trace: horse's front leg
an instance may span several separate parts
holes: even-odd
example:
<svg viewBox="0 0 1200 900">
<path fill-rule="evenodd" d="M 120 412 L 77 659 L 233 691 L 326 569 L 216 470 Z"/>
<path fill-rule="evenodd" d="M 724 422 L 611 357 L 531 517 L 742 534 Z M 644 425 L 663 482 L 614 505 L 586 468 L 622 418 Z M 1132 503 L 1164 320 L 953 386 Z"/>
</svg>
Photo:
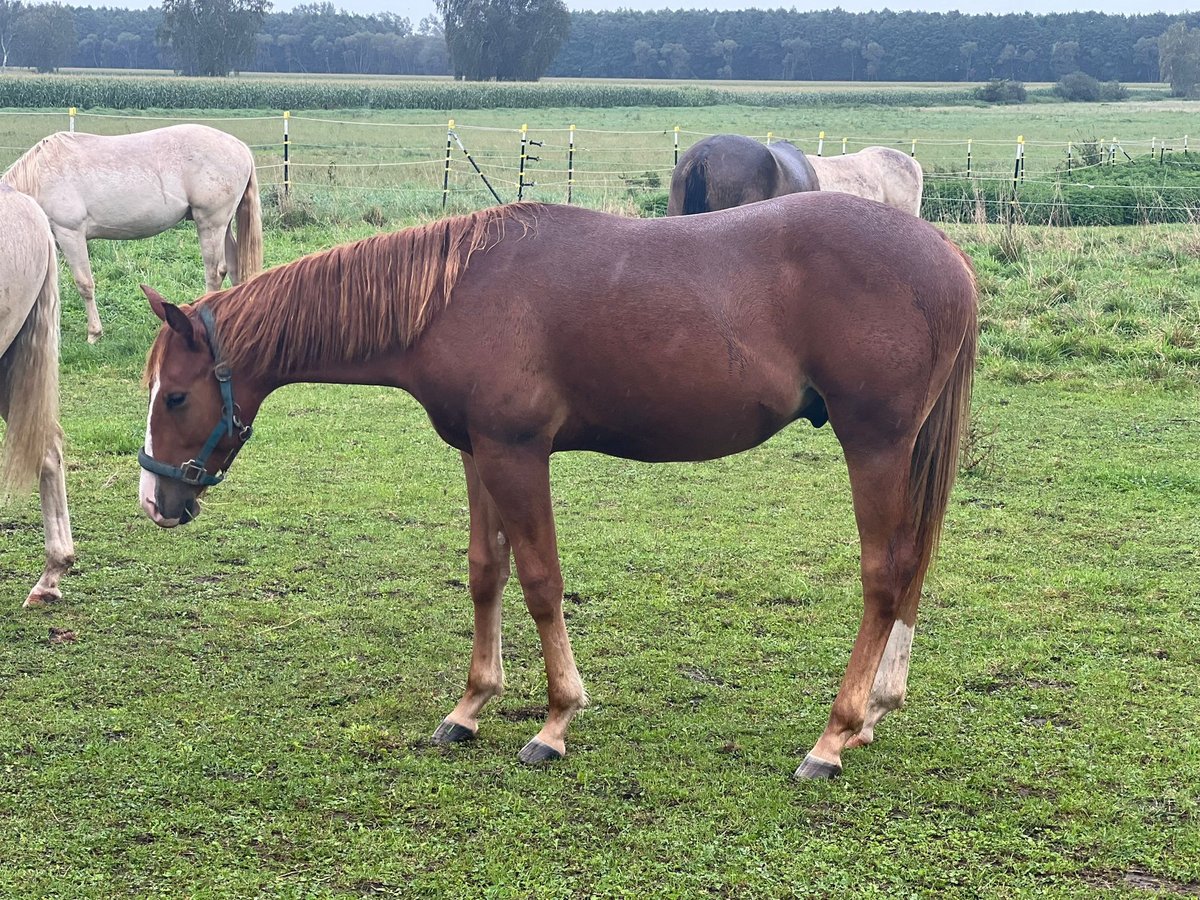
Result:
<svg viewBox="0 0 1200 900">
<path fill-rule="evenodd" d="M 82 230 L 52 226 L 54 236 L 72 273 L 72 275 L 85 306 L 87 319 L 88 343 L 94 343 L 100 340 L 103 331 L 95 298 L 95 283 L 89 260 L 86 234 Z"/>
<path fill-rule="evenodd" d="M 59 581 L 74 562 L 74 550 L 67 504 L 64 470 L 61 449 L 61 434 L 47 452 L 40 475 L 39 494 L 45 535 L 46 567 L 42 577 L 29 594 L 24 604 L 26 608 L 42 606 L 49 601 L 60 599 Z"/>
<path fill-rule="evenodd" d="M 917 605 L 920 596 L 922 567 L 908 491 L 911 443 L 902 442 L 903 448 L 871 453 L 847 453 L 855 512 L 861 541 L 861 570 L 864 598 L 863 616 L 842 683 L 833 705 L 826 730 L 796 772 L 798 778 L 830 778 L 842 772 L 841 753 L 845 749 L 870 743 L 877 722 L 888 712 L 903 705 Z"/>
<path fill-rule="evenodd" d="M 563 582 L 559 563 L 549 483 L 549 440 L 542 446 L 533 440 L 516 447 L 473 437 L 473 453 L 479 477 L 494 501 L 512 548 L 527 607 L 539 631 L 547 677 L 549 713 L 543 728 L 518 754 L 522 763 L 534 764 L 562 757 L 566 753 L 565 734 L 574 715 L 588 703 L 575 662 L 562 611 Z"/>
<path fill-rule="evenodd" d="M 478 731 L 478 716 L 485 703 L 503 692 L 504 680 L 501 652 L 502 597 L 510 569 L 510 547 L 496 505 L 480 480 L 473 458 L 464 452 L 463 457 L 470 511 L 469 586 L 474 606 L 474 631 L 471 663 L 465 692 L 454 709 L 432 735 L 435 743 L 452 743 L 473 739 Z"/>
</svg>

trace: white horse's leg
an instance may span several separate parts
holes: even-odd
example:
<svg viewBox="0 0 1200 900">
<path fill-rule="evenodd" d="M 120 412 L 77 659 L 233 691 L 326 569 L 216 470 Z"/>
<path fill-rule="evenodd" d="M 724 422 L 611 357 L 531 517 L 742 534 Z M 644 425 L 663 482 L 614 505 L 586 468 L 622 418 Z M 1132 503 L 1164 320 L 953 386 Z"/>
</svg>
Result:
<svg viewBox="0 0 1200 900">
<path fill-rule="evenodd" d="M 69 570 L 75 559 L 67 502 L 63 461 L 61 449 L 62 439 L 59 434 L 46 455 L 40 477 L 39 490 L 42 515 L 45 534 L 46 566 L 42 577 L 29 594 L 24 604 L 25 608 L 42 606 L 49 601 L 61 599 L 61 593 L 58 587 L 60 579 Z"/>
<path fill-rule="evenodd" d="M 52 224 L 52 229 L 56 240 L 70 269 L 85 306 L 87 317 L 88 341 L 94 344 L 102 335 L 102 328 L 95 299 L 95 285 L 88 255 L 87 240 L 82 231 L 63 228 Z"/>
<path fill-rule="evenodd" d="M 229 220 L 215 222 L 206 217 L 195 218 L 205 271 L 206 289 L 211 292 L 221 288 L 227 273 L 227 263 L 225 251 L 225 231 Z"/>
</svg>

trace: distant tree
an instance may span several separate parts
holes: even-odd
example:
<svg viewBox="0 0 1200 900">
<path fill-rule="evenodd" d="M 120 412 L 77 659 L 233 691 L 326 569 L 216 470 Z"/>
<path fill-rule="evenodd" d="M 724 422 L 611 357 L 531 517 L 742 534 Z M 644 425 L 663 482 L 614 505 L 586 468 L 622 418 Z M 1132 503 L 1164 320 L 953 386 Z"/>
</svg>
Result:
<svg viewBox="0 0 1200 900">
<path fill-rule="evenodd" d="M 1079 70 L 1078 56 L 1080 47 L 1078 41 L 1059 41 L 1052 44 L 1050 59 L 1051 72 L 1060 78 L 1066 75 Z"/>
<path fill-rule="evenodd" d="M 470 80 L 537 80 L 551 64 L 567 36 L 570 25 L 570 15 L 563 0 L 438 0 L 438 8 L 443 18 L 446 43 L 454 75 Z"/>
<path fill-rule="evenodd" d="M 1156 82 L 1160 79 L 1159 66 L 1159 56 L 1158 37 L 1140 37 L 1134 45 L 1133 61 L 1141 68 L 1147 82 Z"/>
<path fill-rule="evenodd" d="M 1023 64 L 1022 69 L 1022 73 L 1024 77 L 1028 77 L 1037 59 L 1037 52 L 1032 49 L 1027 49 L 1024 53 L 1020 55 L 1020 59 Z"/>
<path fill-rule="evenodd" d="M 40 72 L 51 72 L 68 63 L 77 49 L 77 42 L 73 12 L 70 8 L 56 2 L 28 6 L 20 19 L 16 38 L 21 59 L 24 64 L 33 66 Z"/>
<path fill-rule="evenodd" d="M 638 39 L 633 43 L 634 74 L 643 77 L 652 77 L 658 73 L 658 52 L 650 42 L 643 39 Z"/>
<path fill-rule="evenodd" d="M 19 28 L 20 20 L 24 13 L 25 8 L 20 0 L 0 0 L 0 69 L 7 68 L 9 56 Z"/>
<path fill-rule="evenodd" d="M 712 52 L 720 59 L 722 64 L 718 67 L 716 73 L 718 78 L 732 79 L 733 75 L 733 69 L 732 64 L 734 55 L 738 48 L 738 43 L 730 39 L 716 41 L 713 45 Z"/>
<path fill-rule="evenodd" d="M 842 39 L 841 46 L 842 50 L 848 57 L 850 61 L 850 81 L 856 80 L 856 64 L 860 51 L 860 43 L 850 38 Z"/>
<path fill-rule="evenodd" d="M 141 36 L 127 31 L 123 31 L 118 34 L 116 41 L 117 46 L 122 52 L 124 65 L 129 68 L 138 68 L 138 56 L 141 43 Z"/>
<path fill-rule="evenodd" d="M 870 41 L 862 48 L 862 55 L 866 61 L 866 75 L 869 80 L 877 80 L 879 75 L 883 58 L 885 54 L 884 48 L 878 43 L 874 41 Z"/>
<path fill-rule="evenodd" d="M 959 49 L 960 55 L 964 61 L 964 71 L 963 80 L 971 80 L 974 73 L 974 58 L 978 50 L 978 41 L 967 41 L 960 44 Z"/>
<path fill-rule="evenodd" d="M 176 70 L 185 75 L 225 76 L 251 62 L 257 46 L 256 38 L 271 3 L 267 0 L 162 0 L 162 22 L 158 35 L 159 44 L 167 50 Z"/>
<path fill-rule="evenodd" d="M 1003 67 L 1007 67 L 1008 73 L 1010 79 L 1015 79 L 1015 66 L 1018 55 L 1016 48 L 1012 43 L 1006 43 L 996 60 L 997 64 Z"/>
<path fill-rule="evenodd" d="M 783 80 L 796 80 L 796 69 L 803 63 L 809 67 L 807 73 L 811 79 L 812 74 L 811 67 L 811 53 L 812 45 L 810 41 L 800 38 L 790 38 L 782 41 L 781 46 L 785 54 L 783 59 L 782 76 Z"/>
<path fill-rule="evenodd" d="M 1171 26 L 1158 39 L 1161 75 L 1170 83 L 1172 94 L 1176 96 L 1190 96 L 1200 81 L 1200 30 L 1188 28 L 1186 22 L 1180 21 Z"/>
<path fill-rule="evenodd" d="M 691 54 L 682 44 L 673 42 L 663 43 L 658 52 L 660 65 L 670 78 L 686 78 L 691 74 L 690 61 Z"/>
</svg>

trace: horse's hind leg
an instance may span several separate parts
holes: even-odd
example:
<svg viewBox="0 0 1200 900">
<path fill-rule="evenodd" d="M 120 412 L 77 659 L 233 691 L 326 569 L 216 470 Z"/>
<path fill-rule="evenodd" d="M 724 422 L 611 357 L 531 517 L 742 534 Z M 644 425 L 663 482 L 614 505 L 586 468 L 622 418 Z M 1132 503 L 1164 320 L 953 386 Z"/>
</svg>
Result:
<svg viewBox="0 0 1200 900">
<path fill-rule="evenodd" d="M 224 238 L 224 245 L 225 261 L 231 286 L 240 284 L 240 279 L 237 261 L 238 260 L 237 243 L 234 232 L 232 219 L 225 229 Z"/>
<path fill-rule="evenodd" d="M 871 741 L 875 726 L 885 713 L 903 703 L 917 605 L 920 594 L 920 558 L 908 487 L 913 443 L 911 438 L 873 452 L 846 452 L 861 544 L 861 572 L 864 596 L 864 613 L 841 686 L 833 705 L 827 728 L 795 775 L 802 778 L 829 778 L 841 772 L 841 751 Z"/>
<path fill-rule="evenodd" d="M 43 606 L 48 601 L 62 599 L 58 585 L 61 578 L 69 569 L 75 559 L 67 502 L 63 461 L 61 449 L 62 440 L 60 434 L 47 452 L 40 475 L 39 492 L 45 536 L 46 564 L 42 577 L 30 592 L 24 604 L 25 608 Z"/>
<path fill-rule="evenodd" d="M 520 751 L 519 760 L 530 765 L 558 758 L 566 754 L 565 737 L 570 721 L 588 702 L 574 660 L 562 610 L 563 582 L 558 557 L 549 482 L 549 445 L 539 448 L 533 440 L 514 447 L 472 437 L 473 453 L 479 476 L 494 500 L 511 544 L 526 604 L 539 632 L 547 677 L 549 715 L 541 731 Z"/>
<path fill-rule="evenodd" d="M 193 209 L 205 271 L 206 290 L 210 292 L 220 290 L 227 273 L 227 262 L 225 252 L 225 232 L 228 225 L 228 219 L 214 221 L 212 217 L 196 215 Z"/>
<path fill-rule="evenodd" d="M 466 691 L 454 709 L 434 732 L 433 739 L 436 743 L 450 743 L 472 739 L 478 730 L 478 714 L 486 703 L 503 691 L 504 679 L 501 655 L 501 627 L 502 597 L 510 569 L 510 549 L 496 505 L 480 480 L 472 457 L 464 452 L 463 459 L 466 475 L 470 515 L 469 570 L 469 586 L 474 606 L 474 631 L 472 655 Z"/>
<path fill-rule="evenodd" d="M 95 298 L 95 283 L 89 260 L 86 236 L 82 231 L 54 226 L 53 230 L 55 238 L 72 273 L 73 278 L 85 305 L 87 320 L 88 343 L 96 343 L 101 337 L 103 331 Z"/>
</svg>

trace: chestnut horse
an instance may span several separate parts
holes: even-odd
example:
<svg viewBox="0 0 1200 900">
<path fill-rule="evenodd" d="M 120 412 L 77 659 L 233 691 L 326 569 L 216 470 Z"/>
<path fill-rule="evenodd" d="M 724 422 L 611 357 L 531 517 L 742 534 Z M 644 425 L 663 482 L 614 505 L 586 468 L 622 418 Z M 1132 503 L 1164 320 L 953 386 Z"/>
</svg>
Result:
<svg viewBox="0 0 1200 900">
<path fill-rule="evenodd" d="M 920 588 L 943 522 L 969 408 L 976 344 L 977 292 L 968 259 L 934 227 L 890 208 L 843 194 L 806 193 L 703 216 L 638 221 L 565 205 L 514 204 L 373 237 L 306 257 L 180 308 L 144 287 L 154 313 L 165 323 L 149 355 L 146 372 L 150 398 L 139 501 L 150 518 L 164 528 L 187 523 L 199 513 L 199 496 L 223 477 L 267 394 L 294 381 L 399 386 L 420 401 L 440 437 L 463 454 L 470 510 L 469 581 L 476 622 L 466 691 L 433 736 L 442 743 L 473 738 L 482 707 L 503 689 L 500 643 L 501 597 L 513 555 L 527 606 L 539 630 L 548 683 L 549 716 L 519 757 L 528 764 L 562 756 L 569 722 L 586 701 L 562 615 L 563 590 L 551 503 L 549 459 L 555 451 L 590 450 L 648 462 L 710 460 L 754 447 L 797 418 L 831 424 L 845 452 L 861 544 L 863 619 L 827 728 L 796 774 L 825 778 L 840 772 L 842 750 L 870 742 L 880 717 L 902 704 Z"/>
<path fill-rule="evenodd" d="M 754 139 L 734 134 L 721 134 L 702 139 L 687 150 L 674 169 L 668 199 L 667 216 L 687 215 L 720 210 L 794 193 L 821 189 L 818 175 L 808 157 L 798 148 L 784 140 L 765 145 Z"/>
<path fill-rule="evenodd" d="M 89 343 L 97 341 L 102 333 L 87 245 L 94 238 L 126 240 L 154 236 L 189 218 L 195 220 L 205 269 L 205 285 L 210 292 L 219 288 L 228 274 L 233 285 L 250 278 L 262 269 L 261 211 L 253 154 L 245 143 L 226 133 L 200 124 L 186 124 L 117 136 L 62 132 L 47 136 L 16 161 L 3 175 L 3 182 L 35 198 L 46 214 L 86 307 Z"/>
<path fill-rule="evenodd" d="M 7 496 L 23 491 L 33 483 L 38 482 L 45 538 L 46 563 L 43 575 L 27 596 L 25 607 L 38 606 L 62 596 L 57 585 L 74 560 L 62 455 L 62 433 L 58 424 L 59 392 L 59 329 L 60 309 L 57 256 L 48 220 L 34 200 L 0 183 L 0 219 L 5 225 L 0 247 L 0 416 L 7 424 L 0 463 L 0 491 Z"/>
</svg>

